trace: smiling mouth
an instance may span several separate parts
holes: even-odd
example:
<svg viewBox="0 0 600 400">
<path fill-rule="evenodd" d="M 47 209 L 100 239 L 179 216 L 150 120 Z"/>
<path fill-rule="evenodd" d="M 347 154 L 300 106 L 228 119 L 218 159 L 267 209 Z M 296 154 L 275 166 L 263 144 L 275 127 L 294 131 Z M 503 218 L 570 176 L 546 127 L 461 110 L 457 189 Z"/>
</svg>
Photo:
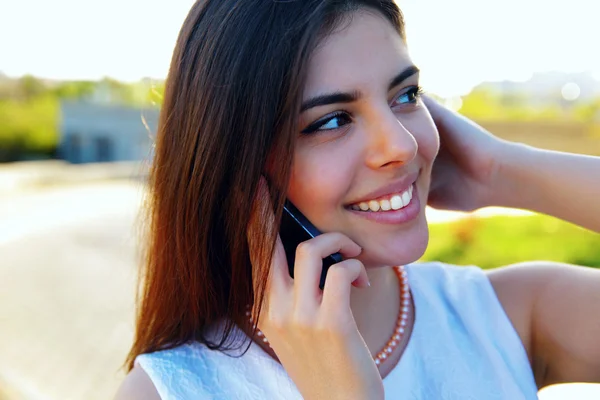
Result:
<svg viewBox="0 0 600 400">
<path fill-rule="evenodd" d="M 414 191 L 414 185 L 411 185 L 409 188 L 402 192 L 388 195 L 377 199 L 362 202 L 349 205 L 346 207 L 354 211 L 371 212 L 378 212 L 395 211 L 404 208 L 411 202 Z"/>
</svg>

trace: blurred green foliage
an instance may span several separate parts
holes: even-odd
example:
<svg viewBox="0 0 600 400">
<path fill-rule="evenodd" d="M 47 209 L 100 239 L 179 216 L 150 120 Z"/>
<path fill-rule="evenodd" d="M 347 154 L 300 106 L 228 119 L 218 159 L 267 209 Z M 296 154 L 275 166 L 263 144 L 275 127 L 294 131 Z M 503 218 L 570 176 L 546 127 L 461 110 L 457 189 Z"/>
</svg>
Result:
<svg viewBox="0 0 600 400">
<path fill-rule="evenodd" d="M 459 109 L 460 113 L 474 120 L 501 121 L 573 121 L 589 123 L 597 123 L 600 116 L 600 98 L 584 101 L 565 101 L 558 92 L 554 98 L 536 99 L 526 93 L 504 93 L 486 85 L 482 84 L 473 89 L 468 95 L 462 98 L 462 103 Z"/>
<path fill-rule="evenodd" d="M 21 158 L 26 154 L 45 154 L 50 156 L 57 143 L 57 130 L 58 102 L 53 97 L 46 95 L 38 95 L 31 98 L 18 101 L 0 100 L 0 147 L 0 160 L 9 161 Z"/>
<path fill-rule="evenodd" d="M 424 262 L 436 260 L 459 265 L 476 265 L 483 268 L 492 268 L 518 262 L 536 260 L 546 260 L 595 267 L 600 267 L 600 235 L 571 224 L 546 215 L 518 216 L 498 216 L 483 218 L 472 217 L 454 222 L 430 225 L 431 238 L 429 246 L 423 258 Z"/>
</svg>

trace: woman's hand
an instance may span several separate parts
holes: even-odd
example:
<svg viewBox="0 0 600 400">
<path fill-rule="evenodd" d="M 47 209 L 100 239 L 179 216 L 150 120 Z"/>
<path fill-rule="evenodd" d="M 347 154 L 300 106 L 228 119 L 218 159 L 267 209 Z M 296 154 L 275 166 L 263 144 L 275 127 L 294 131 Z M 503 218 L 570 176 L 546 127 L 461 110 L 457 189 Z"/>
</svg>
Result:
<svg viewBox="0 0 600 400">
<path fill-rule="evenodd" d="M 433 167 L 428 204 L 435 208 L 462 211 L 470 211 L 493 204 L 495 182 L 502 159 L 509 152 L 510 142 L 499 139 L 478 125 L 461 115 L 448 109 L 430 98 L 424 96 L 424 101 L 438 129 L 440 136 L 440 150 Z"/>
<path fill-rule="evenodd" d="M 350 286 L 368 287 L 368 278 L 363 263 L 353 258 L 361 254 L 361 248 L 347 237 L 339 233 L 326 233 L 298 245 L 296 254 L 295 279 L 290 278 L 284 248 L 278 236 L 266 288 L 265 298 L 258 325 L 267 338 L 281 363 L 305 399 L 384 399 L 383 384 L 379 372 L 363 339 L 359 332 L 350 307 Z M 346 260 L 330 267 L 323 291 L 318 289 L 323 257 L 339 251 Z M 256 270 L 256 255 L 253 251 L 252 240 L 257 229 L 263 229 L 273 221 L 258 221 L 253 217 L 248 230 L 251 258 Z M 260 207 L 271 207 L 266 185 L 263 181 L 259 188 Z M 266 215 L 260 211 L 253 215 Z"/>
</svg>

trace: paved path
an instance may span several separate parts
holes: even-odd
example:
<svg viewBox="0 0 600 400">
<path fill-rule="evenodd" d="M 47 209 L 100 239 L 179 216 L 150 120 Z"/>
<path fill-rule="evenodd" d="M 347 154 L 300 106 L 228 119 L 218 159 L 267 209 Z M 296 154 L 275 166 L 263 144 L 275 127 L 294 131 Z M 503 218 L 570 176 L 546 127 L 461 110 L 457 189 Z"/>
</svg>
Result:
<svg viewBox="0 0 600 400">
<path fill-rule="evenodd" d="M 57 400 L 110 399 L 123 376 L 119 369 L 132 337 L 135 249 L 133 227 L 141 192 L 135 185 L 117 183 L 21 194 L 17 197 L 0 199 L 0 336 L 0 376 L 9 386 L 22 392 L 23 398 Z"/>
<path fill-rule="evenodd" d="M 0 202 L 0 387 L 3 382 L 13 393 L 0 393 L 0 399 L 65 400 L 83 400 L 110 399 L 124 376 L 120 368 L 132 337 L 133 303 L 136 257 L 136 246 L 134 226 L 142 192 L 140 185 L 126 182 L 115 182 L 49 189 L 2 196 Z M 600 398 L 600 393 L 591 394 L 596 386 L 579 386 L 563 392 L 559 389 L 542 393 L 543 400 Z M 458 214 L 430 212 L 430 220 L 441 221 L 459 218 Z M 490 209 L 483 214 L 498 212 Z"/>
</svg>

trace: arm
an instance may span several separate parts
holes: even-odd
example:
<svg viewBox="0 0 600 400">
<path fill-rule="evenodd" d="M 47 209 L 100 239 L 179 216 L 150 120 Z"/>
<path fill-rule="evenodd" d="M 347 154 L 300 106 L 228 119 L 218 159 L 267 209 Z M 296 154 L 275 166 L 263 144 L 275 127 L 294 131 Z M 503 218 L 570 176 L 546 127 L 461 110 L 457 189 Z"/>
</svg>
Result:
<svg viewBox="0 0 600 400">
<path fill-rule="evenodd" d="M 536 261 L 516 264 L 508 267 L 491 270 L 488 275 L 502 305 L 520 336 L 528 353 L 536 381 L 539 388 L 558 383 L 577 382 L 600 382 L 600 269 L 596 269 L 557 263 Z"/>
<path fill-rule="evenodd" d="M 503 305 L 521 336 L 530 356 L 535 377 L 539 388 L 553 384 L 571 382 L 600 382 L 600 270 L 558 263 L 537 261 L 519 264 L 490 272 L 490 278 Z M 491 200 L 497 205 L 530 210 L 554 216 L 600 233 L 600 158 L 538 149 L 524 145 L 508 143 L 505 152 L 496 172 L 494 195 Z"/>
<path fill-rule="evenodd" d="M 442 146 L 433 169 L 432 184 L 428 204 L 441 208 L 466 211 L 492 205 L 521 208 L 548 214 L 600 232 L 600 158 L 542 150 L 498 139 L 477 124 L 425 97 L 425 102 L 439 131 Z M 489 271 L 489 277 L 499 299 L 526 347 L 539 388 L 557 382 L 600 382 L 600 270 L 563 264 L 537 261 Z"/>
<path fill-rule="evenodd" d="M 526 209 L 554 216 L 600 233 L 600 157 L 587 156 L 544 150 L 518 144 L 511 143 L 506 146 L 500 159 L 494 182 L 494 195 L 491 201 L 494 205 Z"/>
<path fill-rule="evenodd" d="M 500 206 L 526 209 L 551 215 L 596 231 L 600 233 L 600 157 L 586 156 L 539 149 L 499 139 L 472 121 L 425 96 L 424 101 L 439 131 L 441 147 L 433 167 L 431 187 L 427 205 L 442 209 L 468 211 L 487 206 Z"/>
<path fill-rule="evenodd" d="M 490 278 L 503 305 L 520 335 L 528 351 L 536 380 L 539 388 L 558 383 L 577 382 L 600 382 L 600 270 L 565 264 L 537 261 L 519 264 L 490 272 Z M 550 215 L 600 233 L 600 158 L 538 149 L 523 145 L 510 143 L 506 146 L 495 176 L 492 202 L 501 206 L 526 209 Z"/>
</svg>

